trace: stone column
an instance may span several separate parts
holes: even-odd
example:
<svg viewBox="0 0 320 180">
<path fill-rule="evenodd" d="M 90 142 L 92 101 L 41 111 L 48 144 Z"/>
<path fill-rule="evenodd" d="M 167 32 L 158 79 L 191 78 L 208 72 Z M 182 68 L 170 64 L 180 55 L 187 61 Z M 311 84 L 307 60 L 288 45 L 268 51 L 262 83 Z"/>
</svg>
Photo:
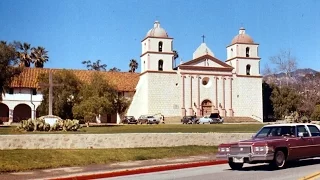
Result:
<svg viewBox="0 0 320 180">
<path fill-rule="evenodd" d="M 36 110 L 32 108 L 31 113 L 31 119 L 35 119 L 36 117 L 35 112 L 36 114 Z"/>
<path fill-rule="evenodd" d="M 225 102 L 225 77 L 222 77 L 222 86 L 223 90 L 222 94 L 223 92 L 222 96 L 223 94 L 222 99 L 222 116 L 225 117 L 226 117 Z"/>
<path fill-rule="evenodd" d="M 229 116 L 232 117 L 234 116 L 232 106 L 232 82 L 233 78 L 231 76 L 229 79 L 230 86 L 230 90 L 229 97 L 230 95 L 230 100 L 229 103 L 230 101 L 229 106 Z"/>
<path fill-rule="evenodd" d="M 9 118 L 8 122 L 10 125 L 13 121 L 13 114 L 14 110 L 10 108 L 9 109 Z"/>
<path fill-rule="evenodd" d="M 218 77 L 214 77 L 215 81 L 215 106 L 213 110 L 218 110 L 218 80 L 219 78 Z"/>
<path fill-rule="evenodd" d="M 197 108 L 197 115 L 198 117 L 201 113 L 200 97 L 200 83 L 201 77 L 199 76 L 197 76 L 198 84 L 198 99 L 197 97 L 198 102 L 196 103 L 198 103 Z"/>
<path fill-rule="evenodd" d="M 180 76 L 182 77 L 182 101 L 181 110 L 181 114 L 182 116 L 186 116 L 185 101 L 185 76 L 184 75 Z"/>
<path fill-rule="evenodd" d="M 190 101 L 189 114 L 190 116 L 194 115 L 193 109 L 192 106 L 193 108 L 192 97 L 192 81 L 193 77 L 191 75 L 190 77 Z"/>
</svg>

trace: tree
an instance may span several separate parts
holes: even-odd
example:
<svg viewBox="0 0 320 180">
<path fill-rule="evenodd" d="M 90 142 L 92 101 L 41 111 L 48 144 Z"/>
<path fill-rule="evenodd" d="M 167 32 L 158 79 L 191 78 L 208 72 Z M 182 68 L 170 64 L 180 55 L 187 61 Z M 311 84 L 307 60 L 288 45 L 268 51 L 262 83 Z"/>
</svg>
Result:
<svg viewBox="0 0 320 180">
<path fill-rule="evenodd" d="M 273 106 L 273 110 L 277 118 L 282 118 L 285 116 L 290 115 L 290 113 L 297 111 L 297 109 L 300 104 L 300 97 L 295 90 L 287 86 L 283 86 L 285 87 L 275 87 L 272 92 L 271 99 Z"/>
<path fill-rule="evenodd" d="M 15 77 L 19 75 L 22 71 L 23 69 L 16 66 L 19 64 L 19 60 L 17 57 L 17 52 L 14 44 L 7 44 L 7 42 L 1 40 L 0 45 L 0 94 L 0 103 L 2 100 L 2 95 L 4 95 L 9 91 L 10 85 L 14 78 Z"/>
<path fill-rule="evenodd" d="M 138 63 L 135 59 L 131 59 L 129 64 L 129 68 L 130 68 L 129 72 L 135 72 L 135 71 L 138 67 Z"/>
<path fill-rule="evenodd" d="M 30 44 L 25 42 L 25 43 L 21 44 L 23 43 L 18 42 L 14 42 L 15 45 L 18 50 L 17 53 L 17 55 L 20 60 L 20 65 L 26 67 L 30 67 L 33 62 L 31 56 L 31 51 L 30 53 L 31 47 L 31 45 Z"/>
<path fill-rule="evenodd" d="M 264 81 L 262 85 L 263 95 L 263 111 L 264 121 L 268 121 L 270 118 L 270 117 L 274 118 L 273 105 L 271 99 L 272 92 L 274 87 Z"/>
<path fill-rule="evenodd" d="M 313 74 L 307 74 L 303 77 L 298 79 L 298 82 L 295 87 L 300 94 L 301 94 L 301 98 L 302 102 L 300 108 L 299 106 L 299 111 L 303 114 L 309 118 L 314 111 L 314 110 L 317 104 L 320 104 L 320 93 L 319 95 L 320 89 L 320 72 Z"/>
<path fill-rule="evenodd" d="M 78 101 L 73 108 L 73 112 L 76 118 L 83 119 L 87 122 L 91 122 L 95 120 L 99 115 L 119 113 L 121 115 L 126 111 L 129 106 L 130 101 L 124 97 L 119 96 L 119 94 L 115 88 L 107 81 L 103 78 L 99 72 L 97 72 L 92 75 L 90 82 L 82 85 L 79 95 Z"/>
<path fill-rule="evenodd" d="M 42 68 L 44 67 L 44 63 L 48 61 L 49 57 L 48 56 L 48 51 L 46 51 L 44 47 L 39 46 L 36 48 L 31 48 L 31 57 L 34 64 L 36 68 Z"/>
<path fill-rule="evenodd" d="M 109 70 L 111 72 L 118 72 L 122 71 L 118 68 L 114 67 Z"/>
<path fill-rule="evenodd" d="M 320 121 L 320 103 L 318 106 L 317 104 L 311 116 L 311 119 L 315 121 Z"/>
<path fill-rule="evenodd" d="M 297 61 L 295 57 L 293 56 L 292 55 L 290 50 L 281 50 L 278 55 L 272 56 L 269 59 L 272 64 L 276 66 L 275 67 L 273 70 L 269 67 L 267 66 L 265 71 L 271 73 L 275 74 L 276 73 L 285 73 L 286 77 L 286 81 L 287 87 L 289 84 L 289 78 L 291 78 L 291 74 L 297 67 Z"/>
<path fill-rule="evenodd" d="M 53 75 L 53 83 L 61 85 L 54 87 L 53 94 L 53 114 L 57 115 L 63 119 L 72 119 L 74 118 L 72 110 L 73 107 L 78 100 L 78 97 L 82 83 L 75 75 L 72 71 L 67 70 L 63 70 L 58 72 Z M 43 100 L 38 108 L 39 114 L 42 115 L 47 115 L 48 111 L 49 91 L 49 87 L 41 87 L 41 91 L 43 95 Z M 38 77 L 39 84 L 43 83 L 44 84 L 48 84 L 48 74 L 43 74 Z"/>
<path fill-rule="evenodd" d="M 92 77 L 90 82 L 82 85 L 79 95 L 79 102 L 75 104 L 73 108 L 73 112 L 76 118 L 80 119 L 84 119 L 87 122 L 94 121 L 94 119 L 100 115 L 114 112 L 112 108 L 113 99 L 112 99 L 114 95 L 116 92 L 114 88 L 97 72 L 98 73 L 94 73 Z"/>
<path fill-rule="evenodd" d="M 83 61 L 82 64 L 85 64 L 88 70 L 104 71 L 106 71 L 106 69 L 107 65 L 105 64 L 100 64 L 101 62 L 101 60 L 97 60 L 96 62 L 91 63 L 91 61 L 89 60 L 85 61 Z"/>
</svg>

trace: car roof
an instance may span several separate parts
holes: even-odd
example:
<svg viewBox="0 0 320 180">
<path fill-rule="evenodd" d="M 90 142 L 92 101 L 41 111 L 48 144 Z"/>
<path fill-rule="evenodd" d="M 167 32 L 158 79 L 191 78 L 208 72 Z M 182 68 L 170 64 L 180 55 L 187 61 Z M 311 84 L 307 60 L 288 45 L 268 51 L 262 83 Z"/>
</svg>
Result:
<svg viewBox="0 0 320 180">
<path fill-rule="evenodd" d="M 305 125 L 309 125 L 307 124 L 311 125 L 315 125 L 319 127 L 319 125 L 311 123 L 282 123 L 280 124 L 271 124 L 263 126 L 265 127 L 272 127 L 287 126 L 292 126 Z"/>
</svg>

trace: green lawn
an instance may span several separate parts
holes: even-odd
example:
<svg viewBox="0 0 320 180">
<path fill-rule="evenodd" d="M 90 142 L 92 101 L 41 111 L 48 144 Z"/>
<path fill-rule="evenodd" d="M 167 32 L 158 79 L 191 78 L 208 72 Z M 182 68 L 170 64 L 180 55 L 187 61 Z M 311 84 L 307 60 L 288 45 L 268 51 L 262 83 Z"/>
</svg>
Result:
<svg viewBox="0 0 320 180">
<path fill-rule="evenodd" d="M 223 133 L 240 132 L 246 132 L 250 133 L 258 131 L 264 124 L 208 124 L 204 125 L 200 124 L 189 125 L 177 124 L 161 124 L 159 125 L 116 125 L 112 126 L 94 127 L 84 127 L 76 132 L 26 132 L 29 133 L 79 133 L 83 134 L 88 133 L 88 134 L 103 133 L 198 133 L 219 132 Z M 19 132 L 15 131 L 15 127 L 0 127 L 0 135 L 9 134 L 26 134 Z"/>
<path fill-rule="evenodd" d="M 1 155 L 0 158 L 0 173 L 7 172 L 22 171 L 38 169 L 42 169 L 73 166 L 82 166 L 96 164 L 106 164 L 116 162 L 121 162 L 133 160 L 161 159 L 164 158 L 180 157 L 205 154 L 213 154 L 217 152 L 217 146 L 182 146 L 180 147 L 147 148 L 110 149 L 96 149 L 74 150 L 0 150 Z"/>
</svg>

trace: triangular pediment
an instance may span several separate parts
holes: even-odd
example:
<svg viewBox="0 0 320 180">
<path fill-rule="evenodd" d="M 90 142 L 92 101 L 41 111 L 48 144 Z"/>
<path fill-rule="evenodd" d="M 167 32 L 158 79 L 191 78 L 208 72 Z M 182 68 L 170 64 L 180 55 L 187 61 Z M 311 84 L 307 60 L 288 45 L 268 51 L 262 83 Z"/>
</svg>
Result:
<svg viewBox="0 0 320 180">
<path fill-rule="evenodd" d="M 210 68 L 225 70 L 230 70 L 230 72 L 233 68 L 233 67 L 229 65 L 224 62 L 223 62 L 212 56 L 207 54 L 207 55 L 202 56 L 195 59 L 191 60 L 179 65 L 180 70 L 181 69 L 186 69 L 184 68 L 190 69 L 194 68 L 195 70 L 201 68 L 212 69 Z"/>
</svg>

